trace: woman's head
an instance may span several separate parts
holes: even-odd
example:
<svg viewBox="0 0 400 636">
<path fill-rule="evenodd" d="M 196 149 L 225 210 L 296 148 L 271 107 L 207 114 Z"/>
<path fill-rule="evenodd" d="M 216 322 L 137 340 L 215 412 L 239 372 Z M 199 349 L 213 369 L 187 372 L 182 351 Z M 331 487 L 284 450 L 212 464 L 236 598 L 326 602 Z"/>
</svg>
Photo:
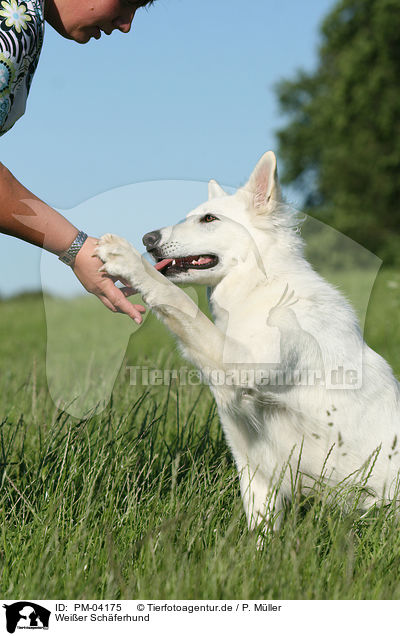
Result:
<svg viewBox="0 0 400 636">
<path fill-rule="evenodd" d="M 117 29 L 125 33 L 129 32 L 136 10 L 141 7 L 150 4 L 155 0 L 45 0 L 45 16 L 48 23 L 64 37 L 74 40 L 79 43 L 86 43 L 93 37 L 99 40 L 102 32 L 108 34 Z"/>
</svg>

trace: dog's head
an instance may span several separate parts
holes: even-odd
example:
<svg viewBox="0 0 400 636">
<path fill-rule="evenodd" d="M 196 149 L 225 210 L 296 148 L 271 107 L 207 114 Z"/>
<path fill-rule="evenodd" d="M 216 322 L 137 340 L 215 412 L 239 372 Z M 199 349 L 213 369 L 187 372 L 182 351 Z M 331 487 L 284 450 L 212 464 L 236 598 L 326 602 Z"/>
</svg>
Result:
<svg viewBox="0 0 400 636">
<path fill-rule="evenodd" d="M 215 180 L 209 182 L 209 200 L 189 213 L 183 222 L 148 233 L 143 237 L 143 243 L 156 262 L 156 268 L 174 282 L 195 283 L 214 286 L 236 267 L 250 258 L 256 258 L 257 262 L 262 263 L 261 254 L 273 240 L 272 235 L 274 216 L 281 205 L 281 198 L 277 175 L 276 159 L 273 152 L 267 152 L 259 161 L 246 185 L 233 195 L 227 195 Z"/>
</svg>

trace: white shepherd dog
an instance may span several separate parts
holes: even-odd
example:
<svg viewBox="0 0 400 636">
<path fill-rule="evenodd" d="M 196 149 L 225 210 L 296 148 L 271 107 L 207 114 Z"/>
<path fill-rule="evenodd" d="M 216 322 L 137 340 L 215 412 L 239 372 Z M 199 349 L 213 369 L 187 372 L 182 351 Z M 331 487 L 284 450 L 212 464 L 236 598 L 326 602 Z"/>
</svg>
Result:
<svg viewBox="0 0 400 636">
<path fill-rule="evenodd" d="M 103 262 L 106 273 L 126 280 L 140 292 L 145 302 L 177 337 L 183 354 L 200 369 L 217 402 L 221 423 L 239 472 L 241 491 L 249 528 L 264 524 L 273 526 L 280 522 L 283 502 L 292 496 L 293 474 L 300 470 L 302 487 L 307 488 L 320 479 L 333 486 L 355 475 L 367 475 L 363 506 L 390 501 L 396 492 L 400 458 L 399 385 L 387 363 L 364 343 L 355 313 L 343 296 L 315 272 L 305 259 L 296 216 L 281 200 L 274 153 L 268 151 L 258 163 L 247 184 L 230 197 L 214 180 L 209 183 L 209 200 L 191 212 L 182 223 L 146 234 L 143 241 L 156 262 L 154 268 L 124 239 L 108 234 L 100 239 L 97 253 Z M 172 283 L 207 284 L 214 322 L 210 321 L 181 289 Z"/>
</svg>

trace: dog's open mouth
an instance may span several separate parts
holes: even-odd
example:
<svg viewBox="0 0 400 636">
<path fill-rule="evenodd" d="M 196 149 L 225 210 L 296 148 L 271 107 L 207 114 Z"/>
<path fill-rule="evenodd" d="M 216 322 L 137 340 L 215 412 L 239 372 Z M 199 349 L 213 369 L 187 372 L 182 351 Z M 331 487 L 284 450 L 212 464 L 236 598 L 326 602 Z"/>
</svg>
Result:
<svg viewBox="0 0 400 636">
<path fill-rule="evenodd" d="M 218 264 L 218 258 L 214 255 L 204 255 L 194 256 L 189 256 L 177 258 L 169 258 L 159 259 L 154 267 L 164 275 L 186 271 L 190 269 L 208 269 Z"/>
</svg>

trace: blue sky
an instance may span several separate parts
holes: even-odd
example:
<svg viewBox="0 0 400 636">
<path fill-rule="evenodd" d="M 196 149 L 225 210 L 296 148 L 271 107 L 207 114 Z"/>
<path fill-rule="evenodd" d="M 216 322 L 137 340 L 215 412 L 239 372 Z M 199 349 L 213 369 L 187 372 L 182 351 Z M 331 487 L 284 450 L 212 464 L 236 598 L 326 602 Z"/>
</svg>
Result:
<svg viewBox="0 0 400 636">
<path fill-rule="evenodd" d="M 90 234 L 108 231 L 124 234 L 139 248 L 142 232 L 182 219 L 186 206 L 193 207 L 206 197 L 206 187 L 200 184 L 212 177 L 226 185 L 239 186 L 245 182 L 258 158 L 265 150 L 277 148 L 274 133 L 281 123 L 273 87 L 279 79 L 291 77 L 298 68 L 312 69 L 316 65 L 320 22 L 334 4 L 333 0 L 253 0 L 245 4 L 242 0 L 157 0 L 153 7 L 138 10 L 130 35 L 117 33 L 82 46 L 63 39 L 47 25 L 43 52 L 33 83 L 25 115 L 1 141 L 1 160 L 22 183 Z M 40 287 L 40 250 L 8 237 L 0 236 L 1 295 Z M 47 289 L 71 292 L 78 290 L 68 269 L 60 270 L 54 256 L 46 256 L 44 268 Z M 131 185 L 151 181 L 146 187 Z"/>
</svg>

